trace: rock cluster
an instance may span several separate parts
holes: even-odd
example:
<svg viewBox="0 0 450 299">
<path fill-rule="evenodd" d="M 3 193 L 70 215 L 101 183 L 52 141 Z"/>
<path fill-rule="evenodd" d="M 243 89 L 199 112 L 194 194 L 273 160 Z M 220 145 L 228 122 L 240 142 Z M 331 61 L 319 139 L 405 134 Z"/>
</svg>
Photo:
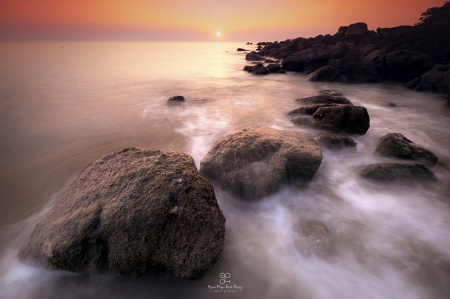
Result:
<svg viewBox="0 0 450 299">
<path fill-rule="evenodd" d="M 389 28 L 379 28 L 375 31 L 369 30 L 366 23 L 357 23 L 346 26 L 341 26 L 336 34 L 319 35 L 313 38 L 304 38 L 300 37 L 292 40 L 258 43 L 258 51 L 253 54 L 259 56 L 261 61 L 266 57 L 272 57 L 282 60 L 282 69 L 288 71 L 305 72 L 311 81 L 332 81 L 345 83 L 352 82 L 378 82 L 385 79 L 394 79 L 406 82 L 411 81 L 407 87 L 420 91 L 432 91 L 448 95 L 450 91 L 450 76 L 448 71 L 450 66 L 450 19 L 446 18 L 436 19 L 431 18 L 427 21 L 414 26 L 401 26 Z"/>
</svg>

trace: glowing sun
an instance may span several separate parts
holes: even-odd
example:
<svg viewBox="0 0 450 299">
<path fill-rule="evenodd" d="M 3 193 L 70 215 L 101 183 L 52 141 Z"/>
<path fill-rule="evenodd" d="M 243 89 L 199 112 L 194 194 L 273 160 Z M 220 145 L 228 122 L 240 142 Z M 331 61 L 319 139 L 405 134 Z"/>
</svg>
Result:
<svg viewBox="0 0 450 299">
<path fill-rule="evenodd" d="M 217 31 L 217 35 L 218 37 L 222 34 L 221 33 L 220 31 Z"/>
</svg>

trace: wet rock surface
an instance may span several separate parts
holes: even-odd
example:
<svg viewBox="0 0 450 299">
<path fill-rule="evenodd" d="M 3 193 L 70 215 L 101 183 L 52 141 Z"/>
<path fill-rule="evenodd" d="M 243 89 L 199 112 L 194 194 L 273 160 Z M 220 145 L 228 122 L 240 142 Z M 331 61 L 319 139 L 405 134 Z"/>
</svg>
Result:
<svg viewBox="0 0 450 299">
<path fill-rule="evenodd" d="M 247 53 L 245 58 L 246 60 L 255 61 L 262 61 L 266 59 L 264 57 L 257 54 L 251 53 Z"/>
<path fill-rule="evenodd" d="M 336 253 L 336 248 L 334 240 L 332 236 L 327 227 L 323 224 L 318 222 L 313 221 L 304 222 L 298 223 L 294 226 L 294 230 L 298 235 L 298 239 L 296 243 L 297 247 L 303 255 L 308 256 L 314 254 L 322 258 L 326 258 L 331 256 Z"/>
<path fill-rule="evenodd" d="M 380 138 L 380 142 L 376 148 L 375 152 L 383 156 L 396 158 L 401 159 L 415 159 L 427 164 L 431 165 L 435 165 L 438 159 L 438 158 L 434 153 L 427 149 L 423 147 L 417 145 L 406 137 L 399 133 L 389 133 Z"/>
<path fill-rule="evenodd" d="M 303 126 L 310 127 L 312 124 L 312 119 L 310 117 L 302 116 L 298 116 L 293 118 L 292 117 L 291 122 L 294 124 L 299 126 Z"/>
<path fill-rule="evenodd" d="M 365 167 L 360 173 L 362 177 L 374 182 L 386 184 L 401 183 L 428 183 L 436 181 L 436 177 L 433 172 L 428 169 L 425 165 L 418 163 L 392 163 L 384 163 L 372 164 Z"/>
<path fill-rule="evenodd" d="M 351 101 L 341 95 L 334 95 L 330 93 L 331 94 L 323 94 L 315 96 L 308 97 L 297 99 L 295 100 L 298 102 L 306 104 L 344 104 L 353 105 Z"/>
<path fill-rule="evenodd" d="M 324 105 L 317 108 L 313 115 L 313 127 L 333 131 L 341 131 L 352 134 L 364 135 L 368 130 L 370 126 L 370 119 L 367 111 L 365 107 L 349 105 Z"/>
<path fill-rule="evenodd" d="M 167 100 L 167 104 L 171 105 L 172 104 L 178 104 L 184 102 L 185 102 L 185 98 L 182 96 L 174 96 L 172 97 Z"/>
<path fill-rule="evenodd" d="M 225 235 L 225 219 L 215 197 L 214 188 L 198 173 L 193 158 L 181 152 L 164 152 L 134 148 L 127 148 L 96 160 L 86 167 L 51 211 L 36 227 L 20 248 L 19 260 L 27 264 L 57 270 L 76 272 L 95 272 L 107 270 L 130 276 L 156 273 L 169 270 L 184 279 L 196 279 L 202 277 L 220 259 Z"/>
<path fill-rule="evenodd" d="M 352 138 L 347 136 L 336 134 L 323 134 L 313 139 L 321 146 L 325 148 L 333 150 L 334 149 L 340 149 L 349 147 L 350 148 L 354 148 L 358 145 L 357 144 Z"/>
<path fill-rule="evenodd" d="M 321 149 L 313 139 L 294 132 L 278 130 L 266 127 L 249 127 L 225 137 L 212 148 L 201 162 L 200 173 L 207 178 L 220 183 L 225 190 L 229 190 L 235 195 L 245 200 L 256 200 L 275 193 L 286 184 L 302 185 L 312 180 L 322 161 Z"/>
</svg>

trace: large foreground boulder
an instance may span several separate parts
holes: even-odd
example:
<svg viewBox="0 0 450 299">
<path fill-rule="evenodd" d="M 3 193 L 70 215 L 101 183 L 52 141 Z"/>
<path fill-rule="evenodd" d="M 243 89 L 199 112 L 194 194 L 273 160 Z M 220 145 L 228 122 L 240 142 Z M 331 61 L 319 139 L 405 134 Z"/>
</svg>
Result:
<svg viewBox="0 0 450 299">
<path fill-rule="evenodd" d="M 375 182 L 387 184 L 396 183 L 410 183 L 414 182 L 421 183 L 432 182 L 437 180 L 433 172 L 428 169 L 425 165 L 418 163 L 384 163 L 372 164 L 365 167 L 360 173 L 361 176 L 365 178 Z"/>
<path fill-rule="evenodd" d="M 196 279 L 202 277 L 219 260 L 223 247 L 225 232 L 225 219 L 215 197 L 214 188 L 198 173 L 193 158 L 181 152 L 164 152 L 134 148 L 127 148 L 98 159 L 87 166 L 52 210 L 49 215 L 40 222 L 23 244 L 19 253 L 20 261 L 32 265 L 58 270 L 64 270 L 73 272 L 110 270 L 125 275 L 133 276 L 170 270 L 180 277 L 186 279 Z"/>
<path fill-rule="evenodd" d="M 431 165 L 435 165 L 438 159 L 438 158 L 434 153 L 427 149 L 423 147 L 417 145 L 406 137 L 399 133 L 389 133 L 380 138 L 380 144 L 376 147 L 375 152 L 383 156 L 399 158 L 400 159 L 416 159 L 420 161 Z"/>
<path fill-rule="evenodd" d="M 200 173 L 206 177 L 219 182 L 225 190 L 229 190 L 234 194 L 246 200 L 256 200 L 275 193 L 288 183 L 301 184 L 311 181 L 322 161 L 321 149 L 313 139 L 294 132 L 278 130 L 266 127 L 248 127 L 224 138 L 213 147 L 201 162 Z"/>
</svg>

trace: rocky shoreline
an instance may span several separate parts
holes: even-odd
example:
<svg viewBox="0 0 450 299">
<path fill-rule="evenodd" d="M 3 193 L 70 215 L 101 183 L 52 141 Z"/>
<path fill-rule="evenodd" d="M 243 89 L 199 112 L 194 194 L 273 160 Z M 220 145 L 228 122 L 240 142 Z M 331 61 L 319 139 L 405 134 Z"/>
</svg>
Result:
<svg viewBox="0 0 450 299">
<path fill-rule="evenodd" d="M 402 26 L 369 30 L 367 24 L 362 22 L 340 27 L 334 35 L 320 35 L 313 38 L 305 38 L 301 37 L 291 40 L 257 43 L 258 49 L 246 54 L 246 60 L 265 62 L 254 66 L 245 66 L 244 70 L 259 75 L 290 71 L 304 73 L 309 81 L 324 81 L 346 83 L 374 83 L 393 80 L 403 83 L 407 88 L 423 92 L 434 92 L 440 94 L 450 102 L 450 18 L 429 18 L 421 23 L 414 26 Z M 268 62 L 269 58 L 274 58 L 278 61 L 277 68 L 272 66 L 272 62 Z M 450 4 L 445 4 L 441 9 L 447 9 Z"/>
<path fill-rule="evenodd" d="M 301 106 L 287 114 L 294 124 L 316 128 L 330 132 L 312 138 L 295 132 L 264 127 L 248 127 L 227 136 L 218 142 L 201 161 L 199 171 L 190 155 L 179 152 L 165 152 L 136 148 L 126 148 L 98 159 L 87 166 L 52 210 L 36 227 L 20 249 L 19 260 L 24 263 L 49 269 L 92 273 L 113 272 L 132 277 L 144 275 L 158 276 L 172 273 L 181 278 L 189 280 L 202 278 L 221 257 L 225 236 L 225 218 L 217 201 L 212 184 L 218 184 L 237 198 L 246 201 L 256 201 L 279 192 L 286 185 L 297 186 L 300 192 L 312 181 L 322 162 L 322 149 L 333 151 L 357 151 L 357 144 L 351 136 L 366 134 L 370 127 L 370 118 L 366 107 L 355 106 L 338 91 L 321 90 L 319 95 L 295 100 Z M 373 186 L 430 185 L 438 180 L 429 168 L 435 165 L 438 158 L 433 152 L 415 143 L 399 133 L 390 133 L 381 137 L 378 145 L 374 150 L 374 155 L 391 158 L 395 161 L 360 166 L 359 176 Z M 325 224 L 312 221 L 304 223 L 300 221 L 291 228 L 298 251 L 305 255 L 314 254 L 324 259 L 336 254 L 334 240 Z M 183 96 L 174 96 L 167 101 L 167 105 L 186 102 Z"/>
<path fill-rule="evenodd" d="M 351 136 L 366 134 L 371 127 L 369 111 L 364 106 L 356 106 L 341 93 L 334 90 L 321 90 L 319 94 L 294 100 L 300 106 L 286 114 L 296 126 L 316 128 L 326 132 L 313 138 L 292 131 L 250 126 L 226 136 L 216 143 L 202 159 L 198 171 L 192 156 L 176 151 L 167 152 L 131 147 L 103 156 L 89 164 L 81 173 L 51 211 L 36 227 L 20 248 L 19 259 L 23 263 L 48 269 L 91 273 L 112 272 L 131 277 L 172 273 L 185 280 L 199 279 L 212 269 L 222 255 L 226 233 L 225 226 L 226 219 L 217 200 L 213 184 L 218 185 L 233 196 L 244 201 L 257 201 L 277 193 L 285 186 L 296 186 L 301 193 L 315 177 L 322 163 L 323 151 L 357 151 L 358 146 Z M 359 82 L 379 82 L 384 79 L 409 80 L 407 87 L 420 91 L 434 91 L 448 96 L 450 89 L 450 47 L 449 32 L 441 29 L 449 25 L 441 24 L 379 28 L 377 32 L 369 31 L 366 24 L 360 23 L 340 28 L 337 34 L 276 43 L 259 43 L 260 51 L 246 54 L 248 60 L 265 62 L 243 68 L 256 75 L 292 71 L 304 72 L 310 81 Z M 382 136 L 372 154 L 392 161 L 359 166 L 358 174 L 360 179 L 373 187 L 400 186 L 432 185 L 440 182 L 430 168 L 437 164 L 438 157 L 430 150 L 413 142 L 400 133 L 394 132 Z M 313 254 L 324 259 L 337 254 L 334 237 L 324 224 L 314 221 L 299 222 L 291 228 L 292 236 L 300 253 L 307 256 Z M 174 108 L 187 102 L 183 96 L 177 95 L 167 100 L 166 104 Z M 436 44 L 429 44 L 430 29 Z M 265 57 L 274 57 L 280 60 L 270 60 Z"/>
</svg>

